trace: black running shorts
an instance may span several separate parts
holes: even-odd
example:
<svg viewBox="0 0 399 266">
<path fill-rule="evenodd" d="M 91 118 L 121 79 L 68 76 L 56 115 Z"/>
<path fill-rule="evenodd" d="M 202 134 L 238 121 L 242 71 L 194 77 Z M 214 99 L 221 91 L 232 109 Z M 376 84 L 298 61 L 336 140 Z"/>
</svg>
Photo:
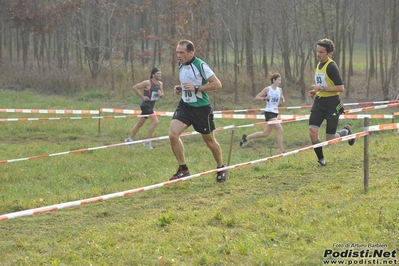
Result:
<svg viewBox="0 0 399 266">
<path fill-rule="evenodd" d="M 331 97 L 316 97 L 313 104 L 309 120 L 309 126 L 315 126 L 320 127 L 325 118 L 327 121 L 326 130 L 326 134 L 330 134 L 332 135 L 336 133 L 337 128 L 340 114 L 343 113 L 344 110 L 339 96 L 333 96 Z"/>
<path fill-rule="evenodd" d="M 211 105 L 200 107 L 193 107 L 185 103 L 181 100 L 177 108 L 174 113 L 173 118 L 180 121 L 188 126 L 193 125 L 194 129 L 198 132 L 202 134 L 208 134 L 212 132 L 215 128 L 213 110 Z"/>
<path fill-rule="evenodd" d="M 264 114 L 265 116 L 265 121 L 268 121 L 274 118 L 277 118 L 278 114 L 277 113 L 269 112 L 266 111 Z"/>
<path fill-rule="evenodd" d="M 140 107 L 142 112 L 141 115 L 147 115 L 154 114 L 154 111 L 153 106 L 149 105 L 143 105 L 143 103 Z"/>
</svg>

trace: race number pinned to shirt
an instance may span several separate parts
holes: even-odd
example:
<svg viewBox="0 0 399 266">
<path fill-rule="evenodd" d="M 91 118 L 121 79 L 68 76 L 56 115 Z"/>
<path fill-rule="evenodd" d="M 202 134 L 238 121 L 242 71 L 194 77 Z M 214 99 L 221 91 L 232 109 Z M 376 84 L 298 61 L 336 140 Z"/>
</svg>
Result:
<svg viewBox="0 0 399 266">
<path fill-rule="evenodd" d="M 198 91 L 196 95 L 194 91 L 192 91 L 186 90 L 182 84 L 182 98 L 184 102 L 188 103 L 197 102 L 197 98 L 202 98 L 202 93 Z"/>
<path fill-rule="evenodd" d="M 325 75 L 325 73 L 315 73 L 315 82 L 317 85 L 326 87 L 327 85 Z"/>
<path fill-rule="evenodd" d="M 158 91 L 152 91 L 150 97 L 150 101 L 157 101 L 159 97 Z"/>
</svg>

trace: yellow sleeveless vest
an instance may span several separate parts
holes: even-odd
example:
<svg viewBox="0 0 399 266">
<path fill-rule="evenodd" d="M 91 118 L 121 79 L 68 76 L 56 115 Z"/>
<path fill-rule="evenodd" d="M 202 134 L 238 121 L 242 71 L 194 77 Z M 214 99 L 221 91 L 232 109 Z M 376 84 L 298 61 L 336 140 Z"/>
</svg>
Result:
<svg viewBox="0 0 399 266">
<path fill-rule="evenodd" d="M 333 60 L 329 58 L 328 60 L 321 69 L 318 68 L 320 63 L 320 62 L 317 64 L 315 72 L 315 83 L 322 86 L 327 87 L 335 86 L 335 85 L 332 80 L 328 77 L 327 72 L 327 67 L 330 63 L 334 62 Z M 319 91 L 315 94 L 320 97 L 328 97 L 335 96 L 340 94 L 340 92 L 333 92 Z"/>
</svg>

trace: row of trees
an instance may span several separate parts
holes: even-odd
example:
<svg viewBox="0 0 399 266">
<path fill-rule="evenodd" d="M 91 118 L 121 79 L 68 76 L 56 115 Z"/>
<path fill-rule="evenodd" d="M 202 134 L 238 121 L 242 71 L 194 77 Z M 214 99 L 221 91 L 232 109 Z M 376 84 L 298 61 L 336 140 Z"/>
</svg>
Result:
<svg viewBox="0 0 399 266">
<path fill-rule="evenodd" d="M 60 69 L 77 67 L 86 72 L 95 80 L 105 68 L 112 73 L 123 65 L 134 79 L 136 70 L 147 65 L 169 65 L 176 70 L 175 49 L 178 40 L 187 38 L 195 42 L 198 55 L 220 71 L 231 75 L 236 101 L 238 96 L 240 78 L 244 76 L 253 96 L 264 81 L 258 81 L 259 73 L 267 76 L 270 70 L 278 67 L 287 81 L 301 88 L 301 95 L 305 99 L 307 87 L 306 82 L 315 65 L 315 41 L 326 36 L 334 40 L 336 48 L 333 58 L 339 65 L 345 82 L 347 95 L 351 94 L 352 80 L 359 58 L 356 49 L 361 46 L 364 69 L 362 83 L 367 88 L 365 97 L 369 97 L 371 80 L 378 80 L 379 88 L 371 88 L 371 92 L 379 89 L 385 99 L 392 98 L 398 93 L 399 35 L 399 4 L 396 0 L 200 0 L 19 0 L 12 1 L 0 0 L 0 59 L 4 62 L 22 61 L 24 66 L 33 61 L 40 71 L 51 71 L 55 66 Z M 115 88 L 114 77 L 111 73 L 111 88 Z"/>
</svg>

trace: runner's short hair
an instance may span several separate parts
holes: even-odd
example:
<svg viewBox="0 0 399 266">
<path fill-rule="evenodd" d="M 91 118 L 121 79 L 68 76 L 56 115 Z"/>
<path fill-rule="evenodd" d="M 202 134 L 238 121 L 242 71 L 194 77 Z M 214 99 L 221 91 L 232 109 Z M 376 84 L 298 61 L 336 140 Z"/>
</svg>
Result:
<svg viewBox="0 0 399 266">
<path fill-rule="evenodd" d="M 181 45 L 186 45 L 187 51 L 188 52 L 194 51 L 195 53 L 195 47 L 192 41 L 188 40 L 182 40 L 178 42 L 179 47 Z"/>
<path fill-rule="evenodd" d="M 324 38 L 317 41 L 317 45 L 321 46 L 326 48 L 327 53 L 333 52 L 335 49 L 335 45 L 333 41 L 327 38 Z"/>
<path fill-rule="evenodd" d="M 270 79 L 271 83 L 275 82 L 273 81 L 279 78 L 280 77 L 282 76 L 278 73 L 275 73 L 271 75 Z"/>
</svg>

